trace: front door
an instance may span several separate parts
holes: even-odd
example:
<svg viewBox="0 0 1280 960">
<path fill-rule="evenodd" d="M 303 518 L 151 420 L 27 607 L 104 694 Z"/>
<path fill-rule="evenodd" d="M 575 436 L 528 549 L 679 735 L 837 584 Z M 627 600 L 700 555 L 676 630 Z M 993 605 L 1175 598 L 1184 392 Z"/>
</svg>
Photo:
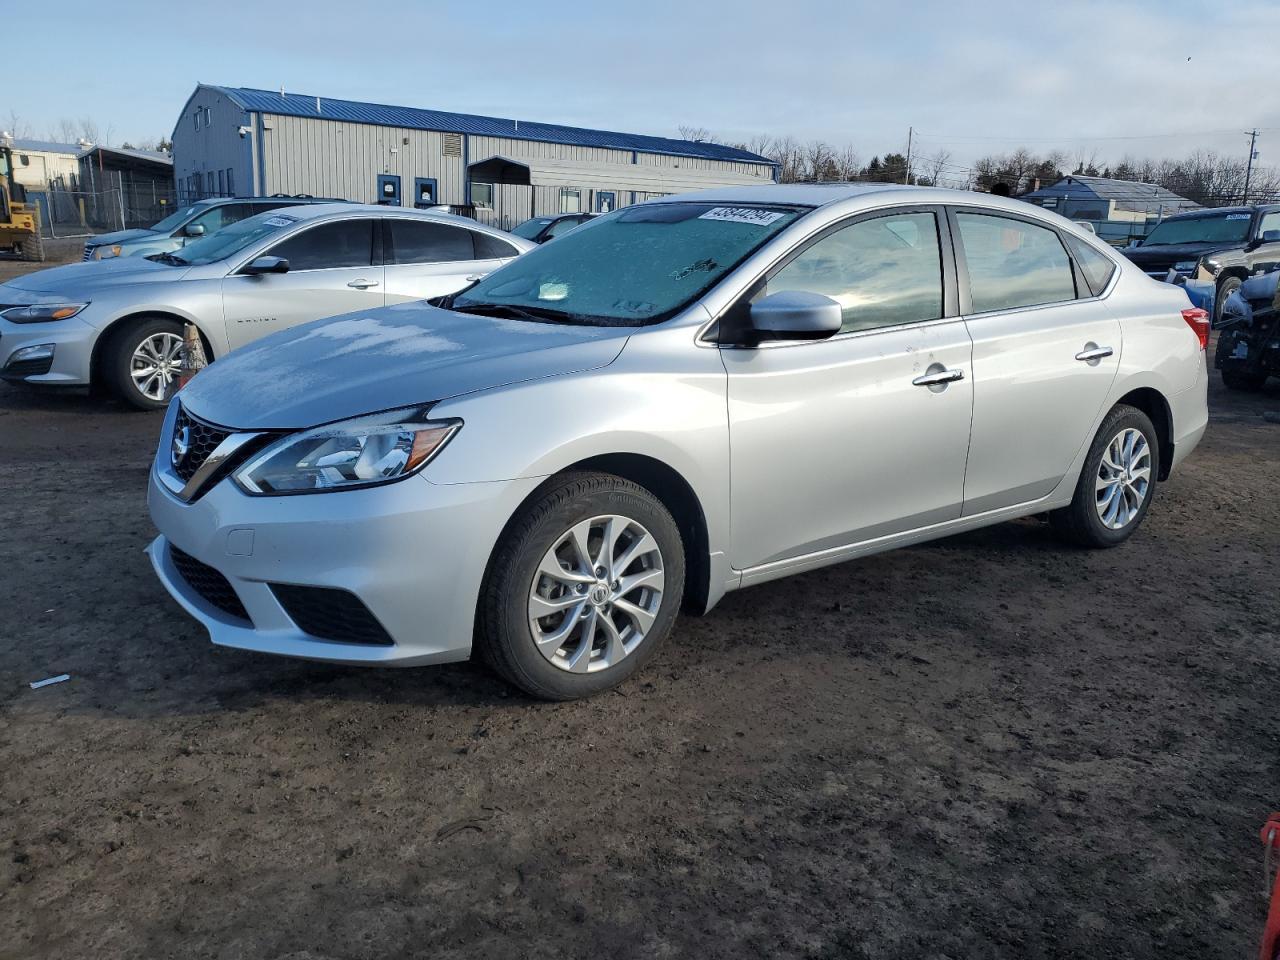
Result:
<svg viewBox="0 0 1280 960">
<path fill-rule="evenodd" d="M 374 219 L 366 218 L 331 221 L 301 229 L 260 254 L 281 257 L 289 261 L 289 272 L 258 275 L 232 274 L 223 280 L 224 313 L 231 350 L 269 333 L 312 320 L 384 305 L 382 266 L 373 266 Z"/>
<path fill-rule="evenodd" d="M 960 517 L 973 392 L 970 339 L 947 296 L 951 264 L 940 209 L 908 209 L 864 216 L 817 239 L 775 269 L 752 299 L 786 289 L 826 294 L 844 307 L 844 327 L 826 341 L 721 350 L 727 370 L 732 468 L 732 566 L 741 570 L 817 553 Z"/>
<path fill-rule="evenodd" d="M 1121 328 L 1105 301 L 1094 298 L 1083 275 L 1078 282 L 1059 235 L 1049 227 L 1013 217 L 961 210 L 954 212 L 960 267 L 968 281 L 969 301 L 966 323 L 973 340 L 973 428 L 965 486 L 965 516 L 1029 502 L 1045 496 L 1059 484 L 1082 447 L 1092 440 L 1092 430 L 1118 371 L 1121 348 Z"/>
</svg>

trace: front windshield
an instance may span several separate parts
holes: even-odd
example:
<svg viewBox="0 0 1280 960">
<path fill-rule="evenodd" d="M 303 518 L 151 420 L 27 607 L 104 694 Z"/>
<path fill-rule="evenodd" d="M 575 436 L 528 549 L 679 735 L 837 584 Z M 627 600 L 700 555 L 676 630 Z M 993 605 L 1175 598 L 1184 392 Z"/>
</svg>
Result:
<svg viewBox="0 0 1280 960">
<path fill-rule="evenodd" d="M 1171 219 L 1158 224 L 1143 242 L 1142 246 L 1150 246 L 1201 243 L 1233 243 L 1242 242 L 1247 238 L 1251 217 L 1249 213 L 1230 213 Z"/>
<path fill-rule="evenodd" d="M 213 234 L 188 243 L 176 254 L 164 255 L 167 262 L 171 261 L 179 264 L 204 265 L 223 260 L 233 256 L 263 238 L 293 225 L 300 219 L 274 210 L 245 219 L 224 228 Z"/>
<path fill-rule="evenodd" d="M 167 232 L 175 229 L 198 210 L 198 206 L 192 205 L 175 212 L 148 228 L 149 230 L 157 232 Z"/>
<path fill-rule="evenodd" d="M 534 238 L 547 224 L 551 222 L 551 218 L 533 218 L 522 223 L 513 229 L 512 233 L 518 236 L 528 239 Z"/>
<path fill-rule="evenodd" d="M 696 202 L 668 202 L 633 206 L 598 219 L 523 255 L 453 299 L 452 308 L 471 311 L 502 310 L 514 316 L 611 326 L 635 326 L 661 322 L 698 297 L 764 243 L 799 217 L 805 208 Z"/>
</svg>

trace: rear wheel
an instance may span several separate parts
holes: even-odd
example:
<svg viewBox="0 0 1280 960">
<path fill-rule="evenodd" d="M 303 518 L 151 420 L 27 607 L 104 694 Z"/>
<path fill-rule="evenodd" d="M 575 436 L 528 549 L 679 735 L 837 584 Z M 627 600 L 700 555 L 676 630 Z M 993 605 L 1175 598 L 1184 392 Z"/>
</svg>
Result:
<svg viewBox="0 0 1280 960">
<path fill-rule="evenodd" d="M 1116 546 L 1132 535 L 1144 518 L 1154 494 L 1160 455 L 1157 433 L 1146 413 L 1127 405 L 1116 405 L 1105 418 L 1088 451 L 1071 505 L 1050 513 L 1050 520 L 1056 530 L 1067 539 L 1080 545 L 1098 548 Z"/>
<path fill-rule="evenodd" d="M 1225 386 L 1229 389 L 1244 392 L 1256 392 L 1263 387 L 1267 378 L 1267 373 L 1253 373 L 1236 370 L 1222 370 L 1222 379 Z"/>
<path fill-rule="evenodd" d="M 162 317 L 151 317 L 128 323 L 113 332 L 105 350 L 103 371 L 106 379 L 116 396 L 140 410 L 163 409 L 171 398 L 172 388 L 178 376 L 183 342 L 183 327 L 177 321 Z"/>
<path fill-rule="evenodd" d="M 20 242 L 18 246 L 18 254 L 23 261 L 43 262 L 45 258 L 43 239 L 38 233 Z"/>
<path fill-rule="evenodd" d="M 1215 326 L 1221 320 L 1226 301 L 1231 294 L 1239 290 L 1244 282 L 1237 276 L 1229 276 L 1218 285 L 1216 291 L 1212 318 Z"/>
<path fill-rule="evenodd" d="M 481 593 L 477 637 L 478 653 L 507 680 L 533 696 L 553 700 L 577 699 L 612 688 L 639 670 L 671 632 L 680 605 L 684 582 L 684 552 L 679 530 L 669 512 L 649 491 L 630 481 L 609 474 L 585 473 L 567 476 L 523 509 L 499 542 Z"/>
</svg>

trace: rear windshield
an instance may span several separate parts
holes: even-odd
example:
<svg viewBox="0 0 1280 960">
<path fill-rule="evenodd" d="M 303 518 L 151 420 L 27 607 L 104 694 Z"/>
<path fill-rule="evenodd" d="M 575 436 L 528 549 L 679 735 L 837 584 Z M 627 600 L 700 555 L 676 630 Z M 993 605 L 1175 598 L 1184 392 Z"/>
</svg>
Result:
<svg viewBox="0 0 1280 960">
<path fill-rule="evenodd" d="M 806 208 L 694 202 L 670 202 L 632 206 L 595 220 L 512 261 L 453 300 L 455 309 L 510 308 L 543 318 L 603 325 L 628 326 L 656 323 L 674 314 L 711 287 L 756 249 L 799 217 Z"/>
<path fill-rule="evenodd" d="M 1158 224 L 1143 242 L 1142 246 L 1154 246 L 1209 242 L 1222 242 L 1226 243 L 1243 242 L 1247 237 L 1251 220 L 1250 213 L 1230 213 L 1171 219 Z"/>
</svg>

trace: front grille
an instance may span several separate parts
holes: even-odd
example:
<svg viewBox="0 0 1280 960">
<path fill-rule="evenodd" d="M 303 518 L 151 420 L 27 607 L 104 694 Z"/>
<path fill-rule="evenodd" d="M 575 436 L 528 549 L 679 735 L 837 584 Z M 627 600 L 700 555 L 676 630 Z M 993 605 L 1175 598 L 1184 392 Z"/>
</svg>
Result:
<svg viewBox="0 0 1280 960">
<path fill-rule="evenodd" d="M 44 358 L 11 362 L 0 371 L 0 378 L 11 379 L 18 379 L 50 373 L 54 358 L 52 356 Z"/>
<path fill-rule="evenodd" d="M 303 632 L 319 639 L 339 642 L 372 645 L 392 645 L 393 641 L 386 631 L 360 599 L 346 590 L 273 583 L 270 587 L 288 615 Z"/>
<path fill-rule="evenodd" d="M 212 567 L 196 559 L 170 543 L 169 549 L 172 562 L 182 577 L 192 589 L 211 605 L 229 615 L 245 621 L 251 620 L 240 599 L 224 575 Z"/>
<path fill-rule="evenodd" d="M 96 245 L 92 245 L 86 244 L 84 250 L 82 261 L 89 261 L 93 260 L 93 256 L 96 249 Z"/>
<path fill-rule="evenodd" d="M 176 442 L 171 446 L 171 463 L 176 474 L 185 483 L 189 482 L 200 467 L 231 432 L 202 422 L 190 416 L 180 405 L 174 425 L 174 440 L 185 436 L 185 452 L 181 457 L 177 456 L 178 446 Z"/>
</svg>

